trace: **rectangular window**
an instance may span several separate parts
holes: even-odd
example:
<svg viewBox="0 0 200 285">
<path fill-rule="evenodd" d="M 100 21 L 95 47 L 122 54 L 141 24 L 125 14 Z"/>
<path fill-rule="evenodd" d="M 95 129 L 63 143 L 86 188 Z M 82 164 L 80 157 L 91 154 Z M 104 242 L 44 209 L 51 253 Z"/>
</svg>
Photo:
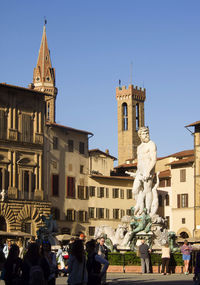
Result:
<svg viewBox="0 0 200 285">
<path fill-rule="evenodd" d="M 132 189 L 127 189 L 127 199 L 132 199 Z"/>
<path fill-rule="evenodd" d="M 109 219 L 110 213 L 109 209 L 106 209 L 106 219 Z"/>
<path fill-rule="evenodd" d="M 131 216 L 131 209 L 127 209 L 126 211 L 126 215 Z"/>
<path fill-rule="evenodd" d="M 97 197 L 99 198 L 103 198 L 104 196 L 104 187 L 97 187 Z"/>
<path fill-rule="evenodd" d="M 181 197 L 181 207 L 184 208 L 188 207 L 188 194 L 182 194 Z"/>
<path fill-rule="evenodd" d="M 58 198 L 59 194 L 59 175 L 55 174 L 53 174 L 52 177 L 52 196 L 57 196 Z"/>
<path fill-rule="evenodd" d="M 66 215 L 66 220 L 69 221 L 74 221 L 75 219 L 75 211 L 71 209 L 68 209 Z"/>
<path fill-rule="evenodd" d="M 89 214 L 89 218 L 95 218 L 94 213 L 95 208 L 93 207 L 89 207 L 88 210 Z"/>
<path fill-rule="evenodd" d="M 159 185 L 159 187 L 165 187 L 165 179 L 161 179 L 163 180 L 160 180 Z"/>
<path fill-rule="evenodd" d="M 94 186 L 90 186 L 89 189 L 90 197 L 95 197 L 95 187 Z"/>
<path fill-rule="evenodd" d="M 104 208 L 96 208 L 96 217 L 99 219 L 104 219 Z"/>
<path fill-rule="evenodd" d="M 0 110 L 0 139 L 6 139 L 7 137 L 7 118 L 6 114 L 4 110 Z"/>
<path fill-rule="evenodd" d="M 106 188 L 106 198 L 109 198 L 109 188 Z"/>
<path fill-rule="evenodd" d="M 113 190 L 113 198 L 119 198 L 119 190 L 120 189 L 116 188 L 111 189 Z"/>
<path fill-rule="evenodd" d="M 68 140 L 68 152 L 73 152 L 74 150 L 74 141 L 72 140 Z"/>
<path fill-rule="evenodd" d="M 84 154 L 85 152 L 85 146 L 84 142 L 79 142 L 79 152 L 80 154 Z"/>
<path fill-rule="evenodd" d="M 182 224 L 185 224 L 186 223 L 186 219 L 184 218 L 182 218 Z"/>
<path fill-rule="evenodd" d="M 186 182 L 186 169 L 181 169 L 180 172 L 180 182 Z"/>
<path fill-rule="evenodd" d="M 89 199 L 89 187 L 87 185 L 85 188 L 85 199 Z"/>
<path fill-rule="evenodd" d="M 73 177 L 67 177 L 67 185 L 66 194 L 66 198 L 75 198 L 75 178 Z"/>
<path fill-rule="evenodd" d="M 83 174 L 84 172 L 84 166 L 82 165 L 80 165 L 80 174 Z"/>
<path fill-rule="evenodd" d="M 124 189 L 120 189 L 120 198 L 123 199 L 124 199 Z"/>
<path fill-rule="evenodd" d="M 171 186 L 171 178 L 170 178 L 166 180 L 166 186 L 169 187 Z"/>
<path fill-rule="evenodd" d="M 84 211 L 78 211 L 78 221 L 80 222 L 84 222 Z"/>
<path fill-rule="evenodd" d="M 53 140 L 53 149 L 58 149 L 58 137 L 55 137 L 54 135 Z"/>
<path fill-rule="evenodd" d="M 125 216 L 125 212 L 122 208 L 120 211 L 120 217 L 123 218 L 121 217 Z"/>
<path fill-rule="evenodd" d="M 166 201 L 166 206 L 169 206 L 169 195 L 167 193 L 165 197 Z"/>
<path fill-rule="evenodd" d="M 90 226 L 89 229 L 89 236 L 94 236 L 95 231 L 95 227 Z"/>
<path fill-rule="evenodd" d="M 168 216 L 166 216 L 166 222 L 167 226 L 166 224 L 168 230 L 170 227 L 170 217 Z"/>
<path fill-rule="evenodd" d="M 22 133 L 22 141 L 25 142 L 32 142 L 33 140 L 33 121 L 31 117 L 31 115 L 26 114 L 22 114 L 22 123 L 21 127 Z"/>
<path fill-rule="evenodd" d="M 113 209 L 113 219 L 119 219 L 119 209 Z"/>
<path fill-rule="evenodd" d="M 177 197 L 177 208 L 187 208 L 188 206 L 188 194 L 178 194 Z"/>
<path fill-rule="evenodd" d="M 78 198 L 82 200 L 85 198 L 84 195 L 84 186 L 78 186 Z"/>
</svg>

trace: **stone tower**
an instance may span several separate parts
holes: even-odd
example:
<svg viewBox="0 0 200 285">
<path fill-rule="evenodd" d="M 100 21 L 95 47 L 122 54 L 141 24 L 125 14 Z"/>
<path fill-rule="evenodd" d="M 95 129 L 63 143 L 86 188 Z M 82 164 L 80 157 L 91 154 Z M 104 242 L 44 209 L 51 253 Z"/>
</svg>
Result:
<svg viewBox="0 0 200 285">
<path fill-rule="evenodd" d="M 31 85 L 34 89 L 47 93 L 51 94 L 50 95 L 45 97 L 46 105 L 46 120 L 50 122 L 55 122 L 55 104 L 57 93 L 57 89 L 55 86 L 55 70 L 52 66 L 50 56 L 50 52 L 48 48 L 47 38 L 46 33 L 46 25 L 44 25 L 43 30 L 42 40 L 41 42 L 37 64 L 36 68 L 34 68 L 33 77 L 33 85 Z"/>
<path fill-rule="evenodd" d="M 140 141 L 137 132 L 140 127 L 144 126 L 144 103 L 146 96 L 146 92 L 145 88 L 140 88 L 136 86 L 130 85 L 126 89 L 126 86 L 118 87 L 116 89 L 116 96 L 118 107 L 118 161 L 119 165 L 125 163 L 126 160 L 136 158 L 137 152 L 137 147 L 140 143 Z"/>
</svg>

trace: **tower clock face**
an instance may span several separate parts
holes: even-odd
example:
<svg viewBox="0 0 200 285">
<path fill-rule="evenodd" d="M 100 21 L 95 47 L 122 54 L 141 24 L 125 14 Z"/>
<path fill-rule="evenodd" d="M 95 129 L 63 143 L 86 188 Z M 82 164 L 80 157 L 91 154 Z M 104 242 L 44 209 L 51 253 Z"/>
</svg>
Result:
<svg viewBox="0 0 200 285">
<path fill-rule="evenodd" d="M 39 81 L 40 79 L 40 77 L 38 75 L 36 78 L 36 81 Z"/>
<path fill-rule="evenodd" d="M 50 77 L 49 76 L 45 78 L 47 79 L 45 80 L 50 81 Z"/>
</svg>

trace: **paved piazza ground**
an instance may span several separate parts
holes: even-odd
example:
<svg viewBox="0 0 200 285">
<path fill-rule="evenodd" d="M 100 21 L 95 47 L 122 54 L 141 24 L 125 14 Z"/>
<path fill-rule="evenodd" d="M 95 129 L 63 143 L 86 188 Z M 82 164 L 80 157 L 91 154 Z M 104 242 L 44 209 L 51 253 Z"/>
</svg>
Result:
<svg viewBox="0 0 200 285">
<path fill-rule="evenodd" d="M 109 273 L 107 276 L 107 282 L 111 285 L 111 284 L 116 285 L 140 285 L 144 284 L 151 285 L 155 284 L 168 285 L 168 284 L 173 285 L 185 285 L 194 284 L 192 280 L 193 278 L 193 274 L 186 276 L 182 274 L 175 274 L 167 276 L 164 276 L 160 274 L 143 274 L 145 275 L 139 274 L 129 274 Z M 58 278 L 56 284 L 62 285 L 66 285 L 67 283 L 67 278 Z"/>
</svg>

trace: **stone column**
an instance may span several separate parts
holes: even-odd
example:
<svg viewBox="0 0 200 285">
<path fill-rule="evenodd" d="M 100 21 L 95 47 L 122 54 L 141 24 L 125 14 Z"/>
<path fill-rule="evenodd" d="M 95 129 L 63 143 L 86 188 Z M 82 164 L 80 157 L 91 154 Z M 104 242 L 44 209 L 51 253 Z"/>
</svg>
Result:
<svg viewBox="0 0 200 285">
<path fill-rule="evenodd" d="M 5 189 L 5 185 L 6 175 L 6 170 L 4 167 L 2 170 L 2 189 Z"/>
<path fill-rule="evenodd" d="M 38 120 L 39 128 L 39 133 L 42 133 L 42 124 L 41 126 L 42 122 L 42 118 L 41 111 L 39 113 L 39 122 Z"/>
<path fill-rule="evenodd" d="M 8 130 L 11 129 L 12 125 L 12 109 L 10 106 L 8 116 Z"/>
</svg>

